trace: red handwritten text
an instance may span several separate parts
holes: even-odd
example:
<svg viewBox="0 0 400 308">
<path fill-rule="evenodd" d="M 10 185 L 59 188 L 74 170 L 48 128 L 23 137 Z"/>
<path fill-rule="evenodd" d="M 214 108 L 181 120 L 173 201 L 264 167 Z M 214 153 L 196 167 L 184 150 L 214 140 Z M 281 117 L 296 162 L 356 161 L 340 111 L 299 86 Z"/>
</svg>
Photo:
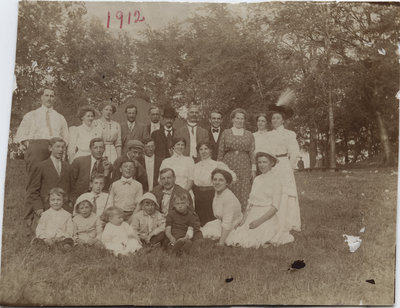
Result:
<svg viewBox="0 0 400 308">
<path fill-rule="evenodd" d="M 141 16 L 141 14 L 139 10 L 135 10 L 132 15 L 132 13 L 130 12 L 128 12 L 128 18 L 127 23 L 128 25 L 131 24 L 131 19 L 132 19 L 134 23 L 142 22 L 145 21 L 145 17 L 143 16 Z M 120 10 L 116 12 L 115 17 L 119 22 L 119 26 L 121 30 L 122 29 L 124 20 L 124 13 Z M 111 15 L 110 11 L 108 11 L 107 16 L 107 28 L 109 28 L 110 27 Z"/>
</svg>

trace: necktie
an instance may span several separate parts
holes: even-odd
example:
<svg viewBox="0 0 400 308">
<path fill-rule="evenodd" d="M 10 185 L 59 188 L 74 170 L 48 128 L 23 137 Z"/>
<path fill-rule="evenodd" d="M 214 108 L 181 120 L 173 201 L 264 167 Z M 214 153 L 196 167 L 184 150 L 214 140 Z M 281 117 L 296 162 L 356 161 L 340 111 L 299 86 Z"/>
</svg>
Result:
<svg viewBox="0 0 400 308">
<path fill-rule="evenodd" d="M 49 136 L 52 137 L 53 135 L 53 133 L 50 120 L 50 110 L 49 108 L 46 112 L 46 125 L 48 129 L 49 133 Z"/>
<path fill-rule="evenodd" d="M 61 171 L 60 162 L 59 160 L 56 160 L 56 165 L 55 163 L 56 167 L 56 170 L 59 176 L 60 176 Z"/>
<path fill-rule="evenodd" d="M 167 137 L 166 135 L 168 149 L 170 148 L 172 141 L 172 130 L 166 130 L 167 134 Z"/>
<path fill-rule="evenodd" d="M 129 184 L 130 186 L 131 182 L 130 180 L 126 180 L 124 181 L 123 179 L 122 183 L 123 185 L 128 184 Z"/>
<path fill-rule="evenodd" d="M 131 132 L 133 128 L 133 125 L 130 121 L 129 124 L 129 128 Z"/>
<path fill-rule="evenodd" d="M 97 210 L 97 200 L 99 197 L 99 195 L 95 195 L 93 198 L 94 211 L 96 214 Z"/>
<path fill-rule="evenodd" d="M 91 174 L 92 177 L 95 173 L 96 175 L 98 171 L 98 166 L 99 162 L 97 160 L 93 166 Z"/>
<path fill-rule="evenodd" d="M 212 133 L 218 133 L 219 131 L 219 129 L 217 129 L 213 128 L 212 131 Z"/>
<path fill-rule="evenodd" d="M 188 124 L 188 125 L 191 129 L 192 134 L 194 135 L 194 129 L 197 125 L 198 124 L 192 125 Z"/>
</svg>

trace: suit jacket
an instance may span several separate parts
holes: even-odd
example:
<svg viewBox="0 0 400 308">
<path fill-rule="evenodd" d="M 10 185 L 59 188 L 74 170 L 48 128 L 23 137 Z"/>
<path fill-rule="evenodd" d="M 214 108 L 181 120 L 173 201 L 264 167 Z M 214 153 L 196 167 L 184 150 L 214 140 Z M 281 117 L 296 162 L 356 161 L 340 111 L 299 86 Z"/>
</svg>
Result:
<svg viewBox="0 0 400 308">
<path fill-rule="evenodd" d="M 154 169 L 153 176 L 153 188 L 157 186 L 158 184 L 158 180 L 161 163 L 162 163 L 163 159 L 155 155 L 154 156 L 154 166 L 153 171 Z M 146 169 L 145 158 L 143 155 L 138 161 L 141 163 L 144 168 L 145 169 Z M 147 172 L 146 175 L 147 182 L 148 184 Z M 148 191 L 148 186 L 147 184 L 147 190 L 145 191 Z"/>
<path fill-rule="evenodd" d="M 186 147 L 183 153 L 185 156 L 189 156 L 190 152 L 190 136 L 189 129 L 187 125 L 184 125 L 184 126 L 176 130 L 175 137 L 184 138 L 186 141 Z M 207 130 L 199 126 L 197 126 L 196 133 L 196 144 L 200 143 L 201 142 L 208 142 L 209 140 L 209 135 Z"/>
<path fill-rule="evenodd" d="M 146 125 L 146 126 L 148 134 L 151 135 L 152 134 L 151 131 L 151 124 L 152 123 Z M 163 130 L 164 128 L 164 127 L 161 123 L 160 125 L 160 129 L 158 130 Z"/>
<path fill-rule="evenodd" d="M 137 122 L 138 121 L 135 121 L 135 125 L 132 131 L 129 129 L 127 121 L 126 121 L 122 123 L 121 124 L 121 129 L 122 149 L 122 153 L 126 153 L 128 149 L 127 149 L 126 145 L 128 140 L 140 140 L 142 143 L 144 139 L 151 137 L 150 136 L 145 125 Z"/>
<path fill-rule="evenodd" d="M 134 162 L 136 169 L 136 174 L 134 175 L 134 179 L 141 183 L 143 188 L 143 191 L 146 192 L 148 191 L 148 187 L 147 176 L 145 169 L 143 166 L 144 162 L 142 163 L 128 156 L 126 155 L 128 154 L 122 154 L 127 156 L 132 162 Z M 122 175 L 120 170 L 121 164 L 123 159 L 126 159 L 122 156 L 118 158 L 117 158 L 114 163 L 113 165 L 112 182 L 114 182 L 120 179 Z"/>
<path fill-rule="evenodd" d="M 169 148 L 170 150 L 171 144 L 168 143 L 167 138 L 164 131 L 164 126 L 163 129 L 157 130 L 153 132 L 151 136 L 155 143 L 155 155 L 163 159 L 170 157 Z M 174 137 L 176 132 L 174 128 L 172 128 L 172 137 Z"/>
<path fill-rule="evenodd" d="M 90 183 L 91 161 L 91 155 L 83 156 L 75 158 L 71 165 L 71 197 L 74 203 L 79 196 L 84 193 L 88 192 L 90 189 Z M 111 183 L 111 172 L 105 179 L 105 185 L 103 191 L 107 191 Z M 104 169 L 102 164 L 99 165 L 98 173 L 104 173 Z"/>
<path fill-rule="evenodd" d="M 189 192 L 180 186 L 176 184 L 175 184 L 171 194 L 170 201 L 172 200 L 175 194 L 185 194 L 188 196 L 190 208 L 194 211 L 193 200 Z M 152 192 L 156 197 L 157 201 L 160 206 L 161 207 L 163 196 L 164 195 L 163 190 L 164 190 L 162 186 L 160 185 L 156 185 L 158 186 L 155 186 Z"/>
<path fill-rule="evenodd" d="M 220 139 L 223 131 L 222 127 L 220 127 L 220 129 L 217 141 L 214 140 L 214 137 L 212 133 L 212 128 L 211 126 L 207 129 L 209 137 L 209 142 L 213 147 L 213 151 L 211 157 L 213 160 L 217 160 L 218 152 L 218 148 Z"/>
<path fill-rule="evenodd" d="M 66 193 L 69 198 L 71 190 L 70 173 L 70 167 L 68 162 L 63 161 L 61 165 L 61 171 L 59 175 L 50 157 L 47 159 L 38 163 L 34 166 L 33 170 L 29 177 L 26 193 L 26 202 L 28 213 L 40 209 L 46 210 L 49 208 L 49 204 L 45 200 L 49 191 L 53 188 L 57 187 L 62 188 Z M 64 208 L 72 213 L 72 209 L 65 203 Z"/>
</svg>

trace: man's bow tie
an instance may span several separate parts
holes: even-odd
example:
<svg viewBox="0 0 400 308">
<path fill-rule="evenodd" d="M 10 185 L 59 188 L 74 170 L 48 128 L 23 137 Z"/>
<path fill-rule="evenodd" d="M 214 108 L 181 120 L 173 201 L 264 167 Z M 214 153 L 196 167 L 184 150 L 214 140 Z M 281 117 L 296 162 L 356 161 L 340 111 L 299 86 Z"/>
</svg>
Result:
<svg viewBox="0 0 400 308">
<path fill-rule="evenodd" d="M 171 195 L 171 191 L 169 191 L 163 190 L 163 194 L 170 195 Z"/>
<path fill-rule="evenodd" d="M 130 185 L 132 183 L 131 180 L 124 180 L 126 181 L 122 181 L 122 183 L 123 185 L 128 184 Z"/>
<path fill-rule="evenodd" d="M 213 128 L 212 131 L 212 133 L 218 133 L 219 131 L 218 127 L 217 129 Z"/>
</svg>

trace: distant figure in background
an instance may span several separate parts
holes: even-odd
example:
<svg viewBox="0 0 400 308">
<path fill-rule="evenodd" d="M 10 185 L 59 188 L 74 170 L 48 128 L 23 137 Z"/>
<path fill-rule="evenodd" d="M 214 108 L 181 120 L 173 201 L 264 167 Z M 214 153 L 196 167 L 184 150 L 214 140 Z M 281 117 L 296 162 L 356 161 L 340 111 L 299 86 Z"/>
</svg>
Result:
<svg viewBox="0 0 400 308">
<path fill-rule="evenodd" d="M 180 138 L 184 138 L 186 141 L 186 146 L 184 150 L 183 155 L 188 156 L 196 160 L 197 156 L 197 152 L 196 147 L 199 142 L 208 142 L 209 138 L 208 131 L 198 125 L 199 117 L 199 106 L 195 105 L 191 105 L 188 109 L 187 124 L 176 131 L 175 137 Z"/>
<path fill-rule="evenodd" d="M 220 137 L 222 134 L 222 130 L 221 126 L 222 120 L 222 113 L 219 111 L 215 110 L 210 113 L 209 123 L 210 121 L 210 126 L 208 130 L 209 138 L 209 142 L 213 150 L 211 154 L 212 161 L 213 160 L 217 160 L 218 154 L 218 149 Z"/>
<path fill-rule="evenodd" d="M 50 156 L 49 147 L 49 139 L 56 137 L 62 138 L 67 143 L 69 139 L 69 135 L 67 123 L 64 117 L 53 109 L 55 98 L 54 89 L 46 88 L 40 91 L 41 98 L 41 107 L 25 114 L 17 131 L 15 138 L 15 142 L 19 143 L 19 147 L 22 151 L 26 151 L 24 156 L 28 173 L 32 171 L 33 165 L 41 161 L 45 160 Z"/>
<path fill-rule="evenodd" d="M 150 137 L 150 136 L 145 125 L 137 122 L 136 120 L 137 114 L 137 107 L 133 103 L 133 99 L 129 98 L 127 106 L 126 104 L 125 111 L 127 120 L 121 124 L 121 132 L 123 149 L 123 153 L 127 153 L 127 142 L 130 140 L 138 140 L 142 142 L 145 139 Z"/>
<path fill-rule="evenodd" d="M 230 117 L 233 125 L 231 129 L 226 129 L 222 134 L 219 146 L 218 160 L 223 162 L 237 175 L 238 181 L 229 187 L 239 200 L 242 206 L 244 212 L 251 189 L 252 181 L 256 174 L 255 155 L 255 143 L 253 134 L 251 132 L 244 129 L 244 124 L 247 114 L 245 110 L 241 108 L 237 108 L 231 112 Z"/>
<path fill-rule="evenodd" d="M 304 169 L 304 160 L 303 162 L 301 155 L 297 164 L 297 166 L 299 171 L 303 171 Z"/>
<path fill-rule="evenodd" d="M 36 227 L 37 219 L 41 216 L 43 212 L 49 208 L 49 205 L 46 201 L 49 192 L 52 188 L 57 187 L 62 188 L 68 199 L 71 188 L 70 175 L 70 167 L 68 162 L 62 161 L 62 157 L 65 151 L 65 141 L 61 138 L 55 137 L 50 139 L 49 144 L 50 158 L 36 164 L 29 175 L 27 187 L 25 204 L 27 208 L 27 213 L 24 219 L 26 219 L 29 226 Z M 72 212 L 72 208 L 67 201 L 63 205 L 67 211 Z"/>
<path fill-rule="evenodd" d="M 90 106 L 84 106 L 79 108 L 78 114 L 78 118 L 82 121 L 81 125 L 77 127 L 70 127 L 69 141 L 68 148 L 68 159 L 70 163 L 77 157 L 90 155 L 90 150 L 89 145 L 90 141 L 94 138 L 102 137 L 102 132 L 98 126 L 92 125 L 95 117 L 95 109 Z"/>
<path fill-rule="evenodd" d="M 100 108 L 101 113 L 101 117 L 93 122 L 93 125 L 98 127 L 101 132 L 101 138 L 103 139 L 105 147 L 104 156 L 112 163 L 119 157 L 121 156 L 121 148 L 122 144 L 121 139 L 121 129 L 120 124 L 112 120 L 110 116 L 116 112 L 116 107 L 110 103 L 104 103 Z"/>
<path fill-rule="evenodd" d="M 274 168 L 274 170 L 279 177 L 282 185 L 282 196 L 278 216 L 280 221 L 286 223 L 285 227 L 289 230 L 301 231 L 300 211 L 296 184 L 293 170 L 296 166 L 299 155 L 299 146 L 297 142 L 295 132 L 284 128 L 284 121 L 292 116 L 294 112 L 290 107 L 286 106 L 270 105 L 271 119 L 273 130 L 269 131 L 267 135 L 268 153 L 275 155 L 279 162 Z"/>
<path fill-rule="evenodd" d="M 267 117 L 266 113 L 261 113 L 256 116 L 257 125 L 257 132 L 253 133 L 253 135 L 255 139 L 255 154 L 259 152 L 263 152 L 267 151 L 268 148 L 266 143 L 267 143 L 266 135 L 267 133 Z"/>
<path fill-rule="evenodd" d="M 157 130 L 163 129 L 163 127 L 160 122 L 161 117 L 161 113 L 159 107 L 155 106 L 151 106 L 149 110 L 149 116 L 151 121 L 150 124 L 147 125 L 147 129 L 150 136 L 151 136 L 152 133 Z"/>
<path fill-rule="evenodd" d="M 164 117 L 164 124 L 163 128 L 155 131 L 151 134 L 151 138 L 154 140 L 156 147 L 155 151 L 155 155 L 163 159 L 170 157 L 171 154 L 170 151 L 172 140 L 175 134 L 175 129 L 172 127 L 176 117 L 176 113 L 174 109 L 170 107 L 164 109 L 163 119 Z"/>
</svg>

